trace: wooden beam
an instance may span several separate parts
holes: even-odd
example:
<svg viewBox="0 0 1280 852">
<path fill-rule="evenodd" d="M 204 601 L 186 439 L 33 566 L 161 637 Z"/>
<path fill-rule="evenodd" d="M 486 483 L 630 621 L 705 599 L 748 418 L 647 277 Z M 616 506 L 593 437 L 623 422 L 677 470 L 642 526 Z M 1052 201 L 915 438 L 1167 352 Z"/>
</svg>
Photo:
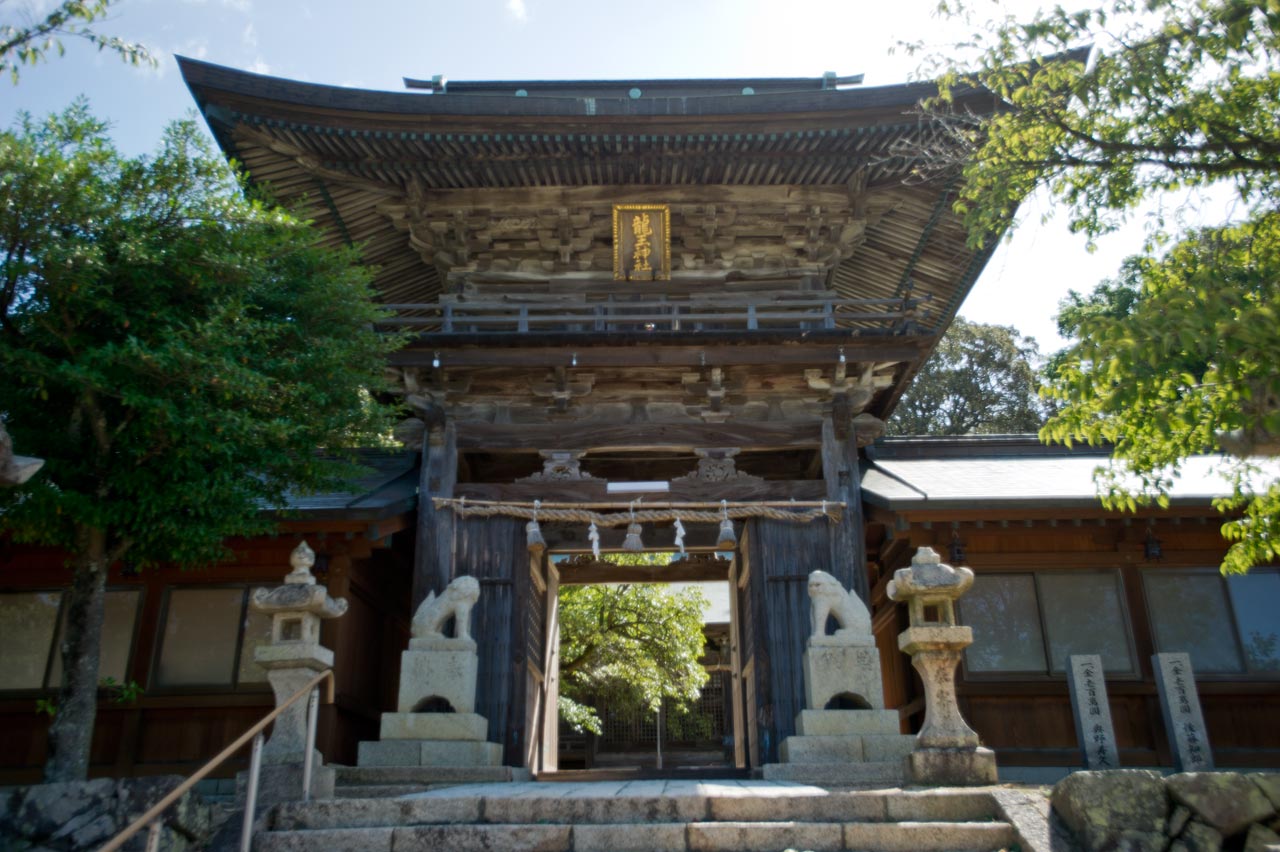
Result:
<svg viewBox="0 0 1280 852">
<path fill-rule="evenodd" d="M 599 502 L 610 499 L 643 499 L 647 501 L 702 502 L 721 500 L 746 501 L 823 500 L 826 496 L 824 484 L 820 481 L 798 480 L 736 483 L 732 481 L 718 482 L 672 482 L 670 492 L 637 492 L 624 495 L 607 495 L 605 479 L 591 480 L 531 482 L 527 483 L 461 483 L 455 488 L 453 496 L 482 500 L 529 502 L 540 500 L 547 502 Z"/>
<path fill-rule="evenodd" d="M 677 205 L 694 203 L 689 185 L 632 185 L 622 186 L 543 187 L 427 190 L 421 193 L 420 202 L 424 208 L 449 210 L 478 208 L 507 210 L 528 207 L 538 211 L 592 205 L 611 205 L 621 200 L 633 203 L 669 203 Z M 850 190 L 843 186 L 813 186 L 795 185 L 757 186 L 713 184 L 696 186 L 696 204 L 790 204 L 847 209 L 850 205 Z"/>
<path fill-rule="evenodd" d="M 541 526 L 549 551 L 576 552 L 590 552 L 591 546 L 588 540 L 588 530 L 586 524 L 551 524 L 542 521 Z M 695 524 L 686 522 L 685 547 L 690 550 L 715 551 L 718 539 L 718 524 Z M 656 552 L 668 552 L 674 549 L 672 524 L 645 524 L 642 530 L 642 540 L 648 550 Z M 626 532 L 626 527 L 599 528 L 601 550 L 616 551 L 621 550 Z"/>
<path fill-rule="evenodd" d="M 737 334 L 739 345 L 665 345 L 657 338 L 637 335 L 646 345 L 620 346 L 591 346 L 583 339 L 551 339 L 553 335 L 538 335 L 544 346 L 504 346 L 500 344 L 526 335 L 489 335 L 481 342 L 464 345 L 453 339 L 457 335 L 424 335 L 420 341 L 392 354 L 389 359 L 390 365 L 400 367 L 429 367 L 437 357 L 449 369 L 472 367 L 542 368 L 568 366 L 571 357 L 576 355 L 578 368 L 673 366 L 683 367 L 728 366 L 830 365 L 836 363 L 842 348 L 848 360 L 885 362 L 914 361 L 921 358 L 935 339 L 929 335 L 910 337 L 896 336 L 891 339 L 844 336 L 826 343 L 751 343 L 752 336 L 760 340 L 761 332 L 742 332 Z"/>
<path fill-rule="evenodd" d="M 604 561 L 599 561 L 586 566 L 564 563 L 560 564 L 560 586 L 599 583 L 639 583 L 674 582 L 727 581 L 729 574 L 729 559 L 713 562 L 690 561 L 666 566 L 644 565 L 620 565 Z"/>
<path fill-rule="evenodd" d="M 822 444 L 820 425 L 816 422 L 778 423 L 751 423 L 729 422 L 716 424 L 681 423 L 580 424 L 571 422 L 548 424 L 497 424 L 469 421 L 458 424 L 457 447 L 459 451 L 500 450 L 536 452 L 541 449 L 584 448 L 597 452 L 674 450 L 692 453 L 695 448 L 718 446 L 735 446 L 745 451 L 817 448 Z"/>
</svg>

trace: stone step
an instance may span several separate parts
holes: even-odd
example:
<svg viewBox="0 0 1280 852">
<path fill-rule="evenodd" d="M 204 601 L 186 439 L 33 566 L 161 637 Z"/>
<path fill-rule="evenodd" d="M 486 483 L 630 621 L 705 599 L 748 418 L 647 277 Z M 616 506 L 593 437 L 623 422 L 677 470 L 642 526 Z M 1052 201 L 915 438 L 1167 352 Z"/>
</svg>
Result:
<svg viewBox="0 0 1280 852">
<path fill-rule="evenodd" d="M 255 838 L 253 847 L 256 852 L 388 852 L 437 852 L 444 850 L 451 852 L 570 852 L 572 827 L 567 825 L 479 825 L 467 824 L 308 830 L 259 833 Z"/>
<path fill-rule="evenodd" d="M 358 746 L 358 764 L 363 767 L 396 766 L 485 767 L 501 766 L 503 749 L 501 745 L 484 741 L 454 740 L 383 739 L 385 740 L 360 742 Z"/>
<path fill-rule="evenodd" d="M 383 785 L 373 784 L 335 786 L 334 794 L 336 798 L 347 799 L 391 798 L 415 794 L 451 785 L 387 784 Z"/>
<path fill-rule="evenodd" d="M 905 779 L 905 769 L 902 761 L 886 761 L 882 762 L 842 763 L 815 763 L 811 764 L 791 763 L 767 764 L 763 766 L 763 779 L 770 781 L 788 781 L 809 784 L 840 786 L 901 785 Z"/>
<path fill-rule="evenodd" d="M 1006 848 L 1017 841 L 1017 834 L 1008 822 L 897 822 L 893 823 L 845 823 L 844 828 L 844 848 L 872 852 L 992 852 Z"/>
<path fill-rule="evenodd" d="M 842 736 L 868 734 L 881 734 L 896 735 L 901 733 L 898 710 L 802 710 L 796 718 L 797 734 L 804 736 Z"/>
<path fill-rule="evenodd" d="M 893 734 L 884 735 L 868 734 L 863 735 L 829 736 L 789 736 L 783 742 L 780 749 L 780 757 L 783 763 L 796 763 L 817 764 L 856 762 L 883 762 L 902 759 L 915 748 L 915 738 L 907 735 Z"/>
<path fill-rule="evenodd" d="M 302 852 L 321 848 L 327 852 L 433 852 L 444 849 L 454 852 L 501 852 L 523 850 L 546 852 L 778 852 L 783 849 L 803 849 L 819 852 L 854 850 L 861 852 L 994 852 L 1016 841 L 1015 833 L 1007 823 L 904 822 L 900 823 L 776 822 L 715 822 L 615 824 L 609 825 L 527 824 L 444 824 L 299 830 L 261 833 L 254 839 L 256 852 Z"/>
<path fill-rule="evenodd" d="M 615 795 L 607 788 L 599 795 L 554 795 L 554 788 L 543 793 L 511 796 L 496 794 L 492 785 L 441 790 L 436 794 L 399 799 L 378 798 L 344 799 L 279 805 L 273 812 L 270 825 L 273 830 L 309 830 L 447 823 L 548 823 L 609 825 L 711 822 L 791 822 L 986 821 L 996 818 L 997 810 L 991 794 L 981 791 L 819 791 L 794 794 L 786 787 L 775 788 L 776 795 Z"/>
<path fill-rule="evenodd" d="M 529 774 L 527 770 L 505 766 L 479 767 L 405 766 L 369 767 L 335 766 L 335 783 L 340 787 L 348 787 L 365 784 L 385 785 L 390 784 L 418 785 L 507 782 L 528 780 Z"/>
<path fill-rule="evenodd" d="M 486 739 L 488 731 L 488 720 L 476 713 L 384 713 L 381 718 L 379 740 L 396 740 L 400 739 L 482 741 Z"/>
</svg>

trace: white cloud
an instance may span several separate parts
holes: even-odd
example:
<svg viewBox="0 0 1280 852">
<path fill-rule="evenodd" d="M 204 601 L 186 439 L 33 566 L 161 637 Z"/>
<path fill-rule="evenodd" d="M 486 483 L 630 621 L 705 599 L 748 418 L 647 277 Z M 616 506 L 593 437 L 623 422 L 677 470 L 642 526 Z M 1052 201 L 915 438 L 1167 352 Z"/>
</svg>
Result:
<svg viewBox="0 0 1280 852">
<path fill-rule="evenodd" d="M 242 44 L 246 49 L 253 50 L 257 48 L 258 44 L 258 40 L 253 22 L 249 22 L 244 29 L 242 35 Z"/>
<path fill-rule="evenodd" d="M 525 0 L 507 0 L 506 5 L 506 9 L 509 15 L 514 19 L 520 22 L 526 21 L 528 16 Z"/>
<path fill-rule="evenodd" d="M 253 73 L 262 74 L 271 74 L 271 67 L 266 61 L 259 57 L 249 66 L 248 70 Z"/>
</svg>

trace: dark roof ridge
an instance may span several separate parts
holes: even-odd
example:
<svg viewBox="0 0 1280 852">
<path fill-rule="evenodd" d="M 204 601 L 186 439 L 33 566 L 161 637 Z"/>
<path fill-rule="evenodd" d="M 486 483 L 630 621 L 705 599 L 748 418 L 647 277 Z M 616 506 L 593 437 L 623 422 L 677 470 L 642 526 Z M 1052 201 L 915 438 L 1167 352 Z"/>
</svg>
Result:
<svg viewBox="0 0 1280 852">
<path fill-rule="evenodd" d="M 1027 456 L 1109 456 L 1112 449 L 1110 445 L 1074 444 L 1070 447 L 1060 444 L 1044 444 L 1034 432 L 1018 434 L 995 434 L 952 436 L 894 436 L 881 438 L 866 448 L 867 458 L 889 460 L 932 458 L 979 458 Z"/>
<path fill-rule="evenodd" d="M 475 94 L 465 92 L 441 97 L 418 92 L 363 89 L 299 81 L 255 73 L 177 55 L 180 72 L 200 107 L 204 110 L 214 92 L 256 100 L 370 115 L 439 116 L 554 116 L 600 118 L 704 117 L 758 114 L 829 113 L 912 109 L 920 100 L 938 92 L 934 82 L 913 82 L 873 87 L 858 86 L 818 88 L 795 91 L 765 91 L 750 95 L 721 93 L 698 96 L 660 95 L 633 99 L 623 90 L 615 97 L 585 96 L 536 97 L 487 93 Z M 974 92 L 974 96 L 990 101 L 990 95 Z M 598 81 L 613 86 L 627 81 Z"/>
</svg>

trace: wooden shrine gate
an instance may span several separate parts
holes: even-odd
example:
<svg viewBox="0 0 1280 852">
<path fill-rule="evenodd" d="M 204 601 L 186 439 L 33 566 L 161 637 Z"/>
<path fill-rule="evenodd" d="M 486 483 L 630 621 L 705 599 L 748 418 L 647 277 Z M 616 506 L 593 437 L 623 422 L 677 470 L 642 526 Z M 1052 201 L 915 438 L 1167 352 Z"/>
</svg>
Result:
<svg viewBox="0 0 1280 852">
<path fill-rule="evenodd" d="M 546 554 L 531 555 L 527 547 L 525 519 L 513 517 L 455 517 L 447 506 L 435 509 L 436 528 L 448 536 L 448 575 L 440 578 L 440 588 L 461 574 L 478 578 L 482 594 L 473 616 L 472 633 L 478 644 L 479 670 L 476 711 L 489 719 L 488 740 L 502 744 L 504 764 L 545 772 L 556 769 L 559 638 L 557 603 L 562 572 Z M 724 578 L 730 586 L 730 651 L 733 682 L 731 709 L 735 766 L 754 767 L 778 761 L 778 744 L 794 732 L 794 721 L 805 700 L 800 660 L 809 631 L 808 573 L 818 567 L 835 575 L 844 585 L 856 588 L 860 559 L 844 548 L 860 514 L 844 511 L 840 521 L 818 519 L 804 524 L 759 517 L 741 523 L 740 541 Z M 845 558 L 835 562 L 832 548 L 840 548 Z M 554 540 L 556 525 L 543 524 Z"/>
</svg>

